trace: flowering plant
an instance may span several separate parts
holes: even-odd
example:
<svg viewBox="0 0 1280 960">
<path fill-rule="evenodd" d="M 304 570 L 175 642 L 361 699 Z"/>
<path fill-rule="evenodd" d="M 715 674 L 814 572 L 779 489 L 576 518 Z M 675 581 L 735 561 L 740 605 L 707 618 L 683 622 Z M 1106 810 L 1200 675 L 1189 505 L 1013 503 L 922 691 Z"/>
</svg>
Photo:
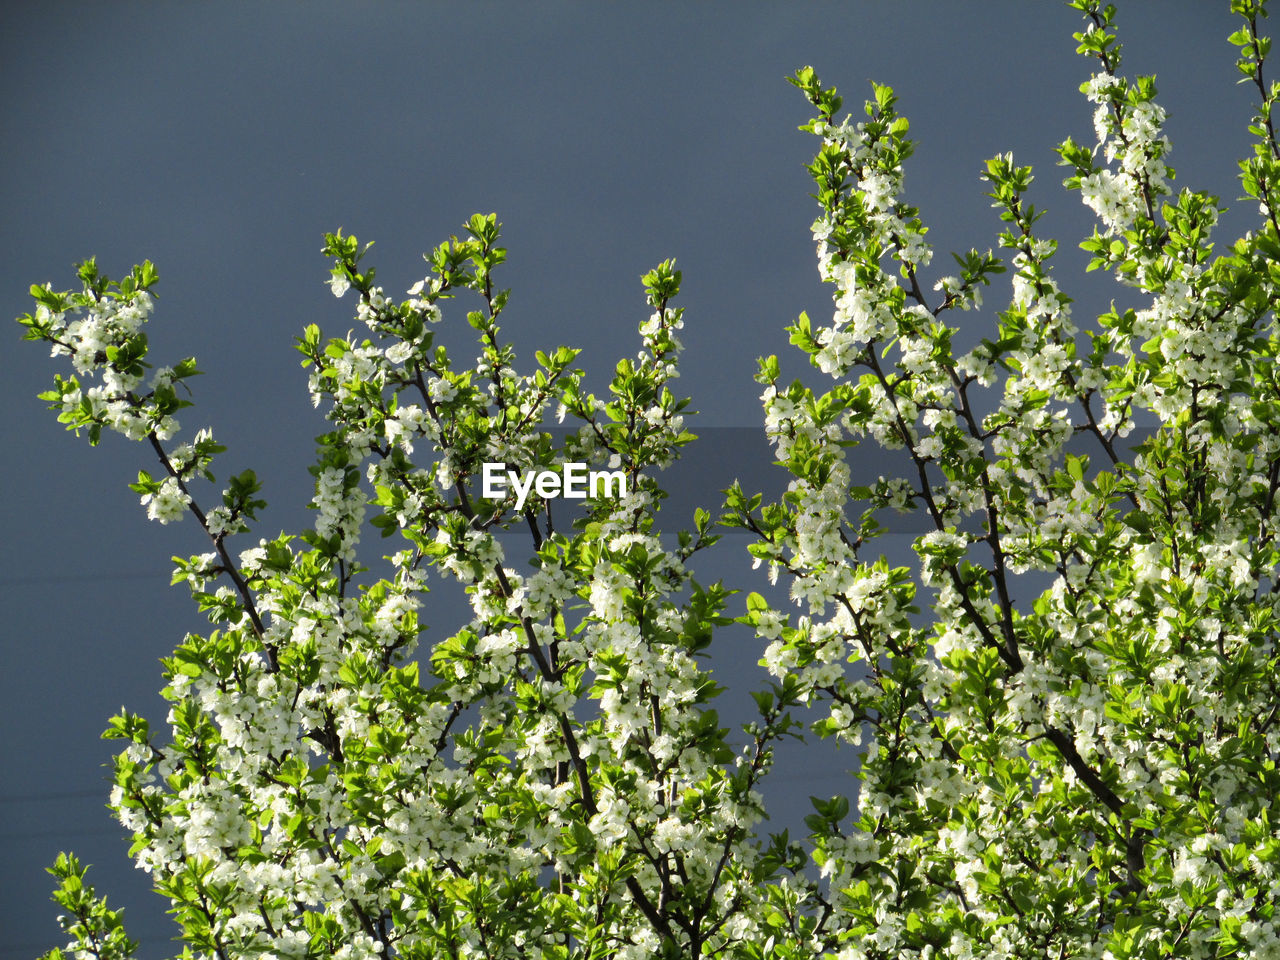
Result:
<svg viewBox="0 0 1280 960">
<path fill-rule="evenodd" d="M 212 547 L 174 567 L 215 629 L 186 637 L 165 664 L 168 735 L 125 710 L 105 734 L 123 741 L 110 805 L 134 837 L 133 855 L 174 909 L 187 957 L 491 957 L 1280 957 L 1276 753 L 1280 752 L 1276 494 L 1280 486 L 1280 344 L 1272 308 L 1280 283 L 1280 150 L 1269 115 L 1280 89 L 1263 81 L 1265 0 L 1233 0 L 1240 71 L 1261 97 L 1241 178 L 1262 223 L 1215 256 L 1216 197 L 1174 187 L 1153 79 L 1123 77 L 1112 5 L 1072 0 L 1087 22 L 1076 41 L 1101 69 L 1082 89 L 1095 108 L 1095 147 L 1064 142 L 1059 155 L 1099 225 L 1083 245 L 1133 300 L 1081 331 L 1051 267 L 1056 243 L 1037 234 L 1031 170 L 999 155 L 985 169 L 1008 263 L 990 251 L 958 255 L 959 274 L 925 280 L 933 256 L 919 212 L 899 198 L 912 145 L 891 88 L 877 85 L 858 123 L 808 67 L 793 79 L 815 109 L 818 265 L 836 304 L 829 324 L 800 317 L 789 336 L 834 385 L 783 384 L 777 357 L 760 360 L 766 431 L 792 485 L 778 504 L 732 485 L 720 524 L 747 529 L 756 564 L 788 584 L 797 615 L 751 592 L 739 621 L 755 628 L 773 683 L 753 695 L 760 715 L 736 740 L 720 725 L 705 656 L 733 591 L 693 580 L 689 559 L 720 539 L 706 509 L 671 543 L 657 533 L 658 472 L 691 440 L 677 395 L 680 273 L 667 261 L 644 277 L 649 307 L 638 356 L 618 362 L 606 397 L 589 394 L 571 348 L 540 352 L 526 373 L 499 331 L 508 296 L 493 280 L 505 257 L 495 216 L 479 216 L 426 256 L 431 271 L 398 303 L 387 296 L 354 236 L 326 236 L 334 296 L 352 294 L 367 336 L 324 339 L 314 324 L 298 339 L 313 396 L 333 426 L 319 441 L 314 529 L 232 550 L 264 504 L 249 471 L 200 504 L 221 447 L 206 429 L 176 441 L 194 359 L 152 370 L 145 359 L 156 272 L 147 262 L 116 283 L 85 262 L 78 293 L 35 287 L 36 310 L 19 321 L 76 369 L 45 395 L 69 428 L 145 440 L 162 467 L 133 484 L 153 520 L 196 519 Z M 807 839 L 760 835 L 762 778 L 803 708 L 814 733 L 850 744 L 857 758 L 857 792 L 814 803 Z M 549 470 L 569 460 L 622 472 L 621 496 L 587 496 L 585 514 L 566 528 L 540 487 L 480 496 L 485 463 Z M 132 956 L 119 914 L 94 895 L 76 858 L 54 864 L 72 956 Z M 465 584 L 473 617 L 417 659 L 423 601 L 432 575 Z M 888 508 L 925 517 L 913 568 L 870 556 Z M 481 353 L 461 367 L 433 339 L 446 307 L 465 296 Z M 987 337 L 951 323 L 1008 269 L 1012 296 Z M 907 471 L 855 486 L 849 460 L 863 444 L 902 452 Z M 358 556 L 368 526 L 405 541 L 380 578 Z M 578 428 L 560 442 L 543 425 L 552 408 Z"/>
<path fill-rule="evenodd" d="M 1031 170 L 999 155 L 985 169 L 1009 262 L 976 250 L 958 258 L 960 274 L 924 283 L 930 252 L 918 212 L 897 199 L 911 145 L 891 89 L 877 86 L 862 123 L 837 118 L 841 100 L 806 68 L 794 80 L 818 112 L 807 128 L 823 142 L 812 168 L 822 212 L 814 227 L 821 272 L 836 287 L 832 322 L 817 326 L 802 316 L 790 336 L 836 384 L 825 392 L 781 383 L 775 358 L 761 362 L 768 433 L 795 481 L 782 503 L 760 510 L 735 488 L 736 521 L 758 534 L 752 551 L 774 577 L 785 573 L 803 613 L 794 621 L 755 596 L 750 615 L 771 643 L 764 660 L 822 711 L 814 729 L 858 749 L 858 807 L 827 806 L 811 821 L 818 876 L 797 875 L 797 925 L 813 946 L 845 956 L 1280 957 L 1276 925 L 1277 661 L 1276 491 L 1280 486 L 1276 374 L 1277 142 L 1270 117 L 1280 86 L 1263 82 L 1265 4 L 1236 0 L 1238 69 L 1262 99 L 1252 125 L 1256 154 L 1241 164 L 1243 188 L 1257 202 L 1263 222 L 1215 256 L 1210 239 L 1219 211 L 1216 197 L 1186 188 L 1175 194 L 1154 79 L 1122 77 L 1113 5 L 1073 0 L 1088 22 L 1077 48 L 1101 68 L 1081 89 L 1094 106 L 1095 147 L 1067 141 L 1058 148 L 1073 187 L 1100 222 L 1082 247 L 1128 289 L 1133 308 L 1114 307 L 1082 332 L 1050 266 L 1057 244 L 1037 234 Z M 867 560 L 885 508 L 922 513 L 930 530 L 915 541 L 918 570 Z M 864 443 L 905 451 L 907 470 L 851 491 L 868 509 L 850 517 L 850 458 Z M 1013 294 L 993 334 L 977 337 L 950 318 L 981 306 L 983 290 L 1007 267 Z M 934 613 L 922 624 L 913 605 L 926 595 Z M 1067 450 L 1076 436 L 1092 445 L 1087 454 Z"/>
</svg>

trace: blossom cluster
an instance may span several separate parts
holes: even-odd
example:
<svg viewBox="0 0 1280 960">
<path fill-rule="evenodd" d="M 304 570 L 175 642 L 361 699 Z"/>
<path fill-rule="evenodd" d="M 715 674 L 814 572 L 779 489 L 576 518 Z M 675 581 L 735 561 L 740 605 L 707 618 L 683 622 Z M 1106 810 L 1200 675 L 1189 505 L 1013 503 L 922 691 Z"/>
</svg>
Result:
<svg viewBox="0 0 1280 960">
<path fill-rule="evenodd" d="M 801 881 L 785 926 L 805 931 L 811 955 L 861 957 L 1276 956 L 1277 845 L 1272 828 L 1277 613 L 1277 470 L 1274 295 L 1270 176 L 1279 155 L 1267 116 L 1276 94 L 1259 80 L 1268 42 L 1256 34 L 1261 4 L 1239 4 L 1241 69 L 1266 98 L 1253 130 L 1263 144 L 1242 169 L 1266 221 L 1215 257 L 1210 240 L 1221 210 L 1208 192 L 1174 188 L 1154 81 L 1121 76 L 1113 6 L 1077 0 L 1088 25 L 1075 38 L 1101 68 L 1081 90 L 1095 109 L 1096 148 L 1061 145 L 1068 181 L 1100 223 L 1083 247 L 1140 298 L 1082 331 L 1051 265 L 1057 244 L 1038 236 L 1030 169 L 1001 154 L 984 171 L 1002 223 L 1001 252 L 960 254 L 961 274 L 926 283 L 920 249 L 905 237 L 919 214 L 899 198 L 910 144 L 892 92 L 877 86 L 860 122 L 836 119 L 841 100 L 806 68 L 794 79 L 818 112 L 808 129 L 823 140 L 811 169 L 823 213 L 815 226 L 820 274 L 834 285 L 831 323 L 798 319 L 790 338 L 832 382 L 826 389 L 782 382 L 776 357 L 760 361 L 767 434 L 793 479 L 779 504 L 730 490 L 736 523 L 754 532 L 753 556 L 789 584 L 795 613 L 752 594 L 747 617 L 767 647 L 762 663 L 818 711 L 811 728 L 856 750 L 857 802 L 816 800 L 806 856 L 818 870 Z M 920 513 L 929 531 L 916 538 L 914 566 L 894 568 L 872 552 L 885 508 Z M 981 310 L 981 290 L 1007 270 L 1011 292 L 987 337 L 946 322 L 948 310 Z M 860 486 L 852 477 L 867 445 L 901 452 L 905 469 Z"/>
<path fill-rule="evenodd" d="M 674 544 L 656 534 L 654 514 L 665 495 L 655 477 L 693 437 L 685 428 L 686 400 L 674 395 L 684 311 L 673 305 L 681 276 L 668 261 L 644 277 L 650 315 L 639 323 L 641 350 L 618 364 L 606 398 L 589 394 L 569 348 L 537 353 L 535 369 L 522 373 L 498 326 L 508 299 L 491 281 L 505 255 L 492 214 L 427 255 L 433 271 L 398 305 L 377 284 L 354 237 L 328 235 L 333 294 L 353 294 L 367 336 L 324 339 L 315 325 L 300 336 L 312 400 L 331 424 L 318 446 L 312 529 L 232 548 L 264 505 L 252 472 L 233 478 L 214 507 L 202 508 L 200 488 L 220 447 L 204 429 L 187 443 L 173 439 L 171 385 L 194 372 L 193 361 L 158 375 L 149 394 L 139 392 L 154 271 L 147 265 L 116 285 L 86 265 L 81 294 L 39 288 L 28 334 L 73 357 L 78 376 L 102 378 L 110 408 L 81 400 L 78 383 L 47 396 L 73 427 L 108 428 L 149 441 L 166 473 L 134 483 L 149 516 L 164 523 L 191 512 L 213 548 L 176 563 L 174 582 L 185 582 L 215 629 L 188 635 L 164 664 L 169 714 L 159 726 L 125 710 L 106 734 L 123 741 L 110 806 L 134 838 L 133 856 L 171 906 L 192 956 L 229 957 L 556 956 L 567 941 L 616 957 L 639 957 L 693 942 L 720 953 L 754 941 L 764 898 L 754 883 L 765 867 L 752 839 L 763 812 L 757 787 L 789 720 L 775 707 L 735 750 L 707 702 L 719 691 L 702 660 L 714 630 L 728 623 L 726 588 L 695 584 L 687 563 L 716 539 L 705 510 Z M 588 490 L 586 517 L 557 528 L 553 501 L 537 492 L 479 497 L 484 464 L 495 460 L 529 466 L 571 461 L 601 465 L 626 477 L 618 492 Z M 471 615 L 419 652 L 425 596 L 433 577 L 460 582 L 469 594 Z M 480 300 L 465 318 L 478 334 L 475 362 L 461 369 L 433 340 L 443 301 L 461 295 Z M 406 542 L 380 580 L 358 558 L 368 527 Z M 91 899 L 76 898 L 85 916 L 67 926 L 76 953 L 115 915 Z M 558 447 L 543 425 L 553 411 L 580 424 Z M 67 862 L 63 883 L 79 883 L 78 864 Z M 122 957 L 133 947 L 120 935 L 108 940 Z M 64 321 L 78 309 L 92 322 Z"/>
</svg>

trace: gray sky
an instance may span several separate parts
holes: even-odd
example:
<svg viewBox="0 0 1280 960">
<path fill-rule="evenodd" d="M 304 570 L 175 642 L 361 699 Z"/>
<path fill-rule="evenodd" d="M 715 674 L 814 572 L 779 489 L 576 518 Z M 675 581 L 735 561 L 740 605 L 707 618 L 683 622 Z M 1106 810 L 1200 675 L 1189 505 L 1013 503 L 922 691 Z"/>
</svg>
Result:
<svg viewBox="0 0 1280 960">
<path fill-rule="evenodd" d="M 92 254 L 113 277 L 149 257 L 161 273 L 151 352 L 161 363 L 194 353 L 205 372 L 183 426 L 210 425 L 225 444 L 220 476 L 252 466 L 267 483 L 263 536 L 308 525 L 309 463 L 322 422 L 310 405 L 292 339 L 310 321 L 339 336 L 355 324 L 327 289 L 321 234 L 338 227 L 378 243 L 371 255 L 389 292 L 401 291 L 425 272 L 420 256 L 477 211 L 496 211 L 506 226 L 507 335 L 526 352 L 563 343 L 584 348 L 578 362 L 598 378 L 638 347 L 634 326 L 646 315 L 638 276 L 664 258 L 678 257 L 687 308 L 682 386 L 701 412 L 692 429 L 759 424 L 755 356 L 793 353 L 781 328 L 803 310 L 822 317 L 831 303 L 818 281 L 808 227 L 816 213 L 804 167 L 817 143 L 795 129 L 810 116 L 801 95 L 782 78 L 808 63 L 857 110 L 872 79 L 895 86 L 919 147 L 907 170 L 907 194 L 932 228 L 936 275 L 953 272 L 947 250 L 993 247 L 1000 225 L 977 178 L 987 157 L 1006 150 L 1036 167 L 1044 233 L 1062 240 L 1057 273 L 1082 319 L 1119 292 L 1106 278 L 1084 277 L 1076 244 L 1090 226 L 1083 208 L 1061 190 L 1054 146 L 1068 134 L 1091 143 L 1090 109 L 1076 90 L 1091 68 L 1073 52 L 1077 14 L 1050 0 L 811 4 L 321 3 L 48 3 L 0 5 L 0 194 L 6 237 L 0 297 L 8 317 L 28 311 L 31 282 L 73 286 L 72 262 Z M 60 941 L 43 866 L 68 847 L 95 865 L 91 877 L 127 914 L 145 958 L 165 955 L 169 924 L 104 808 L 109 747 L 96 738 L 122 703 L 163 722 L 158 659 L 203 622 L 168 578 L 168 556 L 203 551 L 194 524 L 151 525 L 126 485 L 149 460 L 146 449 L 110 435 L 97 450 L 65 433 L 36 398 L 58 368 L 13 328 L 0 357 L 9 453 L 0 463 L 0 584 L 9 618 L 0 637 L 0 841 L 0 958 L 32 956 Z M 1237 207 L 1236 159 L 1247 151 L 1251 90 L 1236 86 L 1226 0 L 1148 0 L 1120 5 L 1127 73 L 1157 73 L 1180 184 L 1209 188 Z M 780 764 L 777 824 L 799 820 L 805 795 L 845 789 L 847 777 L 815 774 L 799 753 Z M 718 654 L 731 674 L 749 676 L 759 650 L 741 639 Z M 1224 220 L 1220 240 L 1250 225 L 1250 210 Z M 470 331 L 457 315 L 447 343 L 465 345 Z M 446 627 L 451 611 L 445 605 L 425 618 Z"/>
</svg>

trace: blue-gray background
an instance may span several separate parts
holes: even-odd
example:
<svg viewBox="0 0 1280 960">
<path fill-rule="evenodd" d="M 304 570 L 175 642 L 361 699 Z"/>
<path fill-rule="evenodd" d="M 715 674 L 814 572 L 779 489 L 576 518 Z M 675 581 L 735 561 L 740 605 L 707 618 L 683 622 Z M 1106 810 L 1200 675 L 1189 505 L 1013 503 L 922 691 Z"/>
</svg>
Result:
<svg viewBox="0 0 1280 960">
<path fill-rule="evenodd" d="M 801 309 L 822 317 L 830 299 L 817 280 L 808 228 L 815 212 L 804 167 L 816 142 L 795 129 L 809 117 L 805 102 L 782 78 L 808 62 L 857 109 L 872 79 L 895 86 L 920 147 L 908 170 L 907 198 L 921 207 L 937 249 L 932 274 L 952 272 L 948 250 L 993 246 L 999 225 L 978 179 L 985 158 L 1008 149 L 1038 170 L 1036 202 L 1049 208 L 1042 231 L 1064 241 L 1057 274 L 1083 314 L 1122 294 L 1105 278 L 1085 277 L 1076 243 L 1090 226 L 1084 209 L 1062 191 L 1053 146 L 1068 134 L 1090 143 L 1090 110 L 1076 90 L 1091 66 L 1073 53 L 1077 15 L 1056 2 L 863 2 L 794 4 L 326 3 L 53 3 L 0 6 L 0 215 L 3 225 L 0 301 L 8 317 L 27 311 L 31 282 L 73 286 L 72 262 L 92 254 L 112 276 L 149 257 L 162 275 L 152 354 L 162 362 L 195 353 L 204 371 L 186 426 L 210 425 L 229 447 L 220 474 L 253 466 L 268 484 L 264 535 L 307 524 L 308 463 L 321 422 L 311 407 L 291 340 L 310 321 L 337 335 L 355 324 L 326 288 L 321 234 L 338 227 L 378 242 L 371 256 L 393 295 L 423 275 L 421 255 L 477 211 L 498 211 L 509 247 L 507 333 L 522 349 L 574 344 L 599 386 L 617 358 L 636 350 L 635 324 L 645 316 L 639 274 L 674 255 L 685 275 L 684 386 L 702 429 L 759 425 L 754 357 L 789 350 L 782 329 Z M 109 747 L 96 739 L 122 703 L 163 722 L 158 660 L 201 621 L 168 578 L 168 556 L 203 551 L 194 525 L 149 525 L 126 483 L 149 461 L 146 449 L 109 436 L 96 451 L 62 431 L 33 395 L 47 387 L 55 366 L 13 326 L 3 349 L 0 580 L 5 612 L 0 658 L 0 957 L 29 957 L 60 941 L 43 867 L 64 848 L 95 864 L 91 876 L 127 913 L 145 957 L 164 956 L 172 930 L 104 808 Z M 1235 159 L 1246 154 L 1252 88 L 1236 86 L 1226 1 L 1125 2 L 1119 19 L 1130 72 L 1157 72 L 1180 183 L 1209 187 L 1230 204 L 1239 196 Z M 849 789 L 848 759 L 795 750 L 782 759 L 771 795 L 777 826 L 797 823 L 809 794 Z M 715 669 L 737 688 L 758 680 L 759 643 L 731 630 L 716 648 Z M 745 580 L 741 537 L 699 569 Z M 444 600 L 425 616 L 444 633 L 461 613 Z M 464 347 L 468 331 L 455 313 L 447 342 Z M 1224 235 L 1251 225 L 1249 209 L 1225 221 Z"/>
</svg>

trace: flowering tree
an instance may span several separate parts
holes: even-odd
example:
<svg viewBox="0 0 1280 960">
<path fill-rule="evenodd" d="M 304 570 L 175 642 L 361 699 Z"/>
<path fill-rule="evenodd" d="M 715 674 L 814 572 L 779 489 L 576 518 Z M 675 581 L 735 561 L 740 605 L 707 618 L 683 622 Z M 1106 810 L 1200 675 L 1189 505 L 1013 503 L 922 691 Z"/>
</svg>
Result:
<svg viewBox="0 0 1280 960">
<path fill-rule="evenodd" d="M 668 383 L 676 375 L 679 273 L 665 262 L 644 278 L 653 313 L 640 327 L 643 351 L 618 365 L 607 401 L 584 392 L 569 348 L 538 354 L 535 371 L 521 374 L 497 324 L 508 298 L 492 279 L 505 256 L 494 216 L 479 216 L 428 256 L 433 271 L 398 304 L 386 298 L 354 237 L 328 235 L 334 295 L 355 291 L 372 339 L 322 339 L 314 325 L 299 340 L 315 403 L 325 403 L 333 430 L 319 439 L 314 530 L 232 552 L 229 538 L 248 531 L 262 502 L 252 473 L 233 477 L 211 509 L 197 501 L 220 447 L 206 431 L 175 445 L 180 387 L 197 372 L 193 359 L 146 374 L 144 322 L 152 310 L 155 272 L 147 263 L 116 284 L 85 263 L 78 294 L 34 288 L 39 307 L 23 323 L 77 369 L 47 394 L 66 423 L 96 441 L 104 426 L 149 443 L 164 468 L 159 478 L 142 471 L 134 487 L 151 517 L 165 524 L 190 513 L 209 538 L 212 551 L 179 561 L 175 571 L 217 628 L 207 636 L 189 635 L 165 663 L 171 737 L 160 743 L 145 719 L 125 711 L 106 734 L 129 742 L 117 761 L 112 807 L 135 836 L 134 856 L 173 905 L 187 945 L 210 956 L 431 956 L 610 955 L 679 944 L 716 951 L 742 937 L 742 904 L 756 895 L 757 865 L 745 851 L 760 810 L 755 786 L 787 721 L 771 710 L 746 751 L 735 758 L 707 702 L 717 690 L 697 658 L 724 617 L 725 589 L 694 584 L 684 564 L 715 539 L 705 510 L 669 550 L 652 531 L 660 490 L 644 469 L 664 466 L 691 437 Z M 547 464 L 563 461 L 606 462 L 630 479 L 625 495 L 590 499 L 578 530 L 557 530 L 546 498 L 481 500 L 474 488 L 483 463 Z M 66 857 L 55 866 L 77 947 L 104 957 L 130 954 L 117 914 L 85 893 L 79 863 Z M 431 569 L 466 584 L 475 617 L 417 661 L 418 609 Z M 478 333 L 482 353 L 471 369 L 458 370 L 432 337 L 444 300 L 466 293 L 479 299 L 466 318 Z M 369 506 L 372 526 L 407 540 L 388 577 L 361 586 L 356 550 Z M 540 425 L 549 402 L 582 426 L 557 449 Z M 497 534 L 514 526 L 530 538 L 529 555 L 512 568 Z M 415 445 L 435 451 L 429 469 L 414 463 Z"/>
<path fill-rule="evenodd" d="M 605 398 L 588 394 L 570 348 L 539 354 L 527 373 L 498 334 L 508 294 L 493 283 L 505 255 L 494 216 L 480 216 L 426 257 L 432 270 L 400 303 L 387 298 L 355 237 L 328 235 L 334 295 L 354 294 L 369 337 L 324 340 L 312 325 L 297 343 L 333 430 L 320 438 L 313 530 L 232 550 L 263 504 L 250 471 L 201 504 L 220 446 L 206 430 L 175 442 L 193 359 L 148 372 L 145 333 L 156 275 L 149 263 L 115 283 L 84 263 L 79 293 L 33 287 L 38 308 L 20 322 L 76 368 L 44 397 L 94 443 L 104 427 L 148 443 L 162 467 L 133 485 L 154 520 L 193 516 L 213 548 L 175 566 L 215 629 L 187 637 L 165 664 L 168 735 L 125 711 L 106 733 L 123 741 L 111 806 L 135 838 L 133 854 L 171 904 L 189 956 L 238 957 L 1039 957 L 1280 957 L 1276 753 L 1280 388 L 1273 303 L 1280 291 L 1280 150 L 1269 115 L 1280 89 L 1263 81 L 1265 0 L 1233 0 L 1240 71 L 1261 98 L 1242 184 L 1259 205 L 1261 225 L 1215 256 L 1216 197 L 1174 187 L 1153 79 L 1122 77 L 1111 5 L 1072 0 L 1087 20 L 1078 47 L 1101 68 L 1082 89 L 1095 108 L 1096 147 L 1064 142 L 1059 154 L 1100 225 L 1084 245 L 1131 299 L 1080 331 L 1050 266 L 1056 243 L 1037 235 L 1029 169 L 998 155 L 986 167 L 1008 263 L 990 252 L 959 255 L 959 275 L 925 279 L 932 255 L 918 211 L 899 199 L 911 143 L 891 89 L 877 85 L 862 122 L 839 118 L 841 99 L 806 67 L 793 80 L 815 108 L 818 267 L 835 288 L 831 322 L 797 321 L 789 335 L 833 386 L 783 385 L 776 356 L 760 361 L 767 432 L 793 483 L 779 504 L 732 486 L 721 523 L 749 528 L 758 565 L 789 582 L 796 615 L 751 592 L 742 621 L 756 628 L 774 683 L 754 695 L 761 717 L 733 739 L 707 704 L 718 690 L 702 661 L 731 591 L 694 582 L 687 562 L 718 539 L 706 510 L 672 543 L 656 534 L 657 472 L 691 439 L 671 385 L 680 348 L 679 272 L 666 262 L 644 277 L 650 308 L 638 357 L 619 362 Z M 858 789 L 815 806 L 807 839 L 760 835 L 760 781 L 803 705 L 815 733 L 853 745 Z M 606 466 L 627 478 L 625 492 L 587 496 L 582 518 L 556 527 L 550 488 L 485 497 L 476 488 L 486 462 L 548 468 L 570 461 Z M 74 856 L 54 865 L 74 956 L 130 957 L 119 914 L 95 896 Z M 473 618 L 418 659 L 419 612 L 431 573 L 467 584 Z M 461 368 L 432 339 L 451 298 L 469 298 L 481 356 Z M 912 569 L 871 555 L 887 508 L 924 514 Z M 1008 268 L 1012 297 L 986 338 L 947 324 Z M 910 470 L 853 487 L 848 459 L 864 444 L 904 451 Z M 407 542 L 380 579 L 356 558 L 367 525 Z M 579 429 L 558 444 L 542 425 L 552 404 Z M 1159 424 L 1147 439 L 1129 439 L 1139 416 Z M 1091 456 L 1065 450 L 1077 434 L 1094 446 Z"/>
<path fill-rule="evenodd" d="M 1270 117 L 1280 86 L 1265 84 L 1261 68 L 1271 43 L 1257 32 L 1265 4 L 1236 0 L 1238 67 L 1262 99 L 1252 125 L 1256 154 L 1241 164 L 1243 188 L 1259 205 L 1261 224 L 1215 257 L 1209 238 L 1219 213 L 1216 197 L 1187 189 L 1175 193 L 1153 78 L 1124 79 L 1111 5 L 1075 0 L 1088 25 L 1075 39 L 1100 68 L 1082 89 L 1095 108 L 1096 147 L 1064 142 L 1059 155 L 1100 225 L 1082 246 L 1129 290 L 1130 308 L 1115 307 L 1082 333 L 1050 266 L 1056 243 L 1037 235 L 1029 169 L 997 155 L 986 170 L 1012 277 L 1012 297 L 994 332 L 962 351 L 950 316 L 980 307 L 982 290 L 1005 265 L 989 252 L 959 256 L 960 274 L 925 284 L 930 251 L 917 211 L 897 199 L 911 145 L 890 89 L 877 86 L 863 123 L 838 120 L 839 98 L 806 69 L 795 79 L 819 114 L 807 127 L 824 141 L 812 168 L 823 212 L 814 227 L 822 273 L 836 288 L 833 320 L 818 327 L 802 316 L 790 336 L 836 384 L 824 392 L 780 384 L 776 360 L 762 362 L 768 432 L 795 482 L 784 503 L 759 511 L 736 489 L 738 520 L 759 534 L 752 551 L 776 576 L 785 571 L 805 614 L 795 623 L 754 597 L 750 618 L 772 643 L 764 660 L 823 711 L 815 730 L 855 745 L 861 758 L 859 806 L 827 805 L 811 823 L 819 877 L 797 876 L 794 928 L 825 950 L 846 944 L 844 956 L 1280 956 L 1276 922 L 1278 697 L 1276 495 L 1280 483 L 1275 318 L 1280 240 L 1276 212 L 1280 151 Z M 879 531 L 877 509 L 920 510 L 932 529 L 916 541 L 918 572 L 863 560 Z M 850 450 L 867 443 L 906 450 L 910 470 L 853 493 L 870 503 L 858 520 L 848 516 Z M 1125 443 L 1140 414 L 1159 424 L 1141 443 Z M 1092 455 L 1071 455 L 1064 448 L 1079 433 L 1091 439 Z M 910 615 L 925 594 L 934 613 L 925 626 Z"/>
</svg>

